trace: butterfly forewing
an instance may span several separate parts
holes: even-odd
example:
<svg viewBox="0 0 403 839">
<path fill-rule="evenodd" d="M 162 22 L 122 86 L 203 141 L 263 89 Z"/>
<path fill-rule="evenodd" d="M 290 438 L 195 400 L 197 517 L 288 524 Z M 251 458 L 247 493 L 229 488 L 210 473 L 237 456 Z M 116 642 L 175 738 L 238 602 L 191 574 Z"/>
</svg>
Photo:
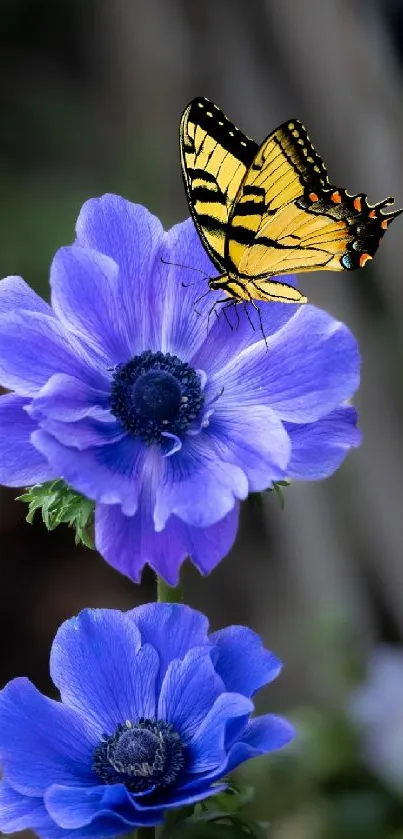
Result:
<svg viewBox="0 0 403 839">
<path fill-rule="evenodd" d="M 197 98 L 187 107 L 182 118 L 180 131 L 182 171 L 191 212 L 202 241 L 215 265 L 222 271 L 224 267 L 225 240 L 228 227 L 229 215 L 235 201 L 242 180 L 259 147 L 256 143 L 243 135 L 225 116 L 218 107 L 203 98 Z"/>
</svg>

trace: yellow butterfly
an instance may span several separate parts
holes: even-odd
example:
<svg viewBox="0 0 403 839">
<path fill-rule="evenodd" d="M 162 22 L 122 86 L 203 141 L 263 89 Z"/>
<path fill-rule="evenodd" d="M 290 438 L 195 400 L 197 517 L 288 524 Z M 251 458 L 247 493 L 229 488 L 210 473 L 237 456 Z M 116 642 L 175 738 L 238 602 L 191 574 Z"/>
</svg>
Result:
<svg viewBox="0 0 403 839">
<path fill-rule="evenodd" d="M 311 144 L 304 126 L 297 120 L 286 122 L 269 135 L 261 146 L 247 137 L 229 121 L 218 107 L 204 98 L 195 98 L 182 114 L 180 130 L 181 164 L 190 210 L 201 240 L 220 275 L 209 280 L 210 289 L 221 289 L 235 302 L 258 300 L 303 303 L 308 299 L 295 288 L 272 277 L 321 269 L 341 271 L 361 268 L 373 257 L 389 224 L 402 210 L 385 213 L 381 209 L 394 203 L 392 197 L 371 206 L 365 194 L 350 195 L 345 189 L 331 185 L 323 162 Z"/>
</svg>

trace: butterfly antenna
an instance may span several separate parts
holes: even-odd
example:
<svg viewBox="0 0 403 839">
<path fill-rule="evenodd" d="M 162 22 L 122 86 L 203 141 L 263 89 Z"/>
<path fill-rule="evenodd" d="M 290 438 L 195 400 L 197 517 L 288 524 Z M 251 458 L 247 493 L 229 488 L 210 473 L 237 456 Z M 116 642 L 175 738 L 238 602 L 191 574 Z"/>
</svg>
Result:
<svg viewBox="0 0 403 839">
<path fill-rule="evenodd" d="M 164 264 L 168 265 L 198 272 L 203 275 L 203 279 L 208 281 L 209 277 L 206 276 L 204 271 L 193 266 L 191 266 L 166 260 L 162 256 L 160 261 Z M 182 280 L 181 286 L 187 288 L 192 286 L 196 284 L 195 283 L 200 281 L 200 280 L 193 283 L 184 283 Z"/>
</svg>

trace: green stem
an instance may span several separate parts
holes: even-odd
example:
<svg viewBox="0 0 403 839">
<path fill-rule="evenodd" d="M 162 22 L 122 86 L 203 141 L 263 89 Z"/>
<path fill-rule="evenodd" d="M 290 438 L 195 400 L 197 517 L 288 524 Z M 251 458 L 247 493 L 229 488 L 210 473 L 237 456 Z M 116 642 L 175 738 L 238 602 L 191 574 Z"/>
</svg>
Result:
<svg viewBox="0 0 403 839">
<path fill-rule="evenodd" d="M 158 602 L 169 603 L 179 603 L 183 602 L 183 594 L 182 590 L 181 581 L 179 583 L 176 587 L 172 587 L 167 584 L 161 577 L 157 576 L 157 598 Z"/>
</svg>

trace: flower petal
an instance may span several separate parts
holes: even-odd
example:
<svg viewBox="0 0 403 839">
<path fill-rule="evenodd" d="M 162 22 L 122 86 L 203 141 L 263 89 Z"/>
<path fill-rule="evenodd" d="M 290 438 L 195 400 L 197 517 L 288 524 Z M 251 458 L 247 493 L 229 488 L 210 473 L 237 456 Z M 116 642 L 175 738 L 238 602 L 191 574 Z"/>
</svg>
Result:
<svg viewBox="0 0 403 839">
<path fill-rule="evenodd" d="M 213 647 L 212 659 L 216 670 L 223 680 L 227 691 L 240 693 L 248 697 L 253 696 L 260 688 L 274 680 L 279 674 L 282 668 L 282 662 L 271 652 L 265 649 L 259 636 L 247 627 L 241 626 L 231 626 L 210 635 L 210 642 Z"/>
<path fill-rule="evenodd" d="M 258 305 L 260 313 L 261 323 L 257 313 L 250 304 L 227 305 L 224 311 L 218 307 L 217 316 L 210 317 L 209 331 L 204 341 L 191 358 L 192 366 L 206 370 L 210 376 L 218 373 L 222 367 L 226 366 L 231 358 L 236 358 L 243 350 L 256 343 L 261 344 L 261 348 L 266 350 L 264 340 L 279 331 L 298 310 L 298 305 L 272 302 L 266 303 L 260 301 Z M 280 278 L 285 282 L 291 285 L 295 284 L 295 278 L 290 276 Z M 214 301 L 210 299 L 209 303 L 210 309 Z"/>
<path fill-rule="evenodd" d="M 161 351 L 172 353 L 189 362 L 201 344 L 206 340 L 208 329 L 208 315 L 215 301 L 221 297 L 223 293 L 209 292 L 208 285 L 208 277 L 216 276 L 217 272 L 202 245 L 192 219 L 176 225 L 166 234 L 164 260 L 171 264 L 165 266 L 166 270 L 159 280 L 164 284 L 160 288 L 160 295 L 164 301 Z"/>
<path fill-rule="evenodd" d="M 39 312 L 52 317 L 54 316 L 52 309 L 40 296 L 35 293 L 21 277 L 17 276 L 10 276 L 0 280 L 0 314 L 8 314 L 14 310 L 19 311 L 23 310 L 35 312 Z"/>
<path fill-rule="evenodd" d="M 191 527 L 175 516 L 170 517 L 164 530 L 155 533 L 152 519 L 140 502 L 138 512 L 130 517 L 123 514 L 117 506 L 97 505 L 95 513 L 95 529 L 96 547 L 110 565 L 136 582 L 140 581 L 142 570 L 145 564 L 149 564 L 168 584 L 173 586 L 178 583 L 179 569 L 186 557 L 190 556 L 193 563 L 203 575 L 209 573 L 229 551 L 235 539 L 238 524 L 239 504 L 217 523 L 207 528 Z"/>
<path fill-rule="evenodd" d="M 210 420 L 210 427 L 203 433 L 214 439 L 215 447 L 219 450 L 222 461 L 232 463 L 240 467 L 248 477 L 249 491 L 261 491 L 271 486 L 273 481 L 285 479 L 291 452 L 291 443 L 283 423 L 269 407 L 257 405 L 252 407 L 235 405 L 228 407 L 225 402 L 225 394 L 223 394 L 222 402 L 218 401 L 217 406 Z"/>
<path fill-rule="evenodd" d="M 159 686 L 164 677 L 169 663 L 174 659 L 182 660 L 192 647 L 207 645 L 208 641 L 208 620 L 205 615 L 186 605 L 175 603 L 149 603 L 131 610 L 127 614 L 139 629 L 143 643 L 149 643 L 158 651 L 160 663 L 159 676 Z"/>
<path fill-rule="evenodd" d="M 222 693 L 207 713 L 202 724 L 189 745 L 190 761 L 189 772 L 194 773 L 208 772 L 222 765 L 226 756 L 226 730 L 228 725 L 235 722 L 239 717 L 245 726 L 248 715 L 254 710 L 254 706 L 250 699 L 237 693 Z"/>
<path fill-rule="evenodd" d="M 314 422 L 336 408 L 353 394 L 359 383 L 359 354 L 356 340 L 348 329 L 325 312 L 309 305 L 300 306 L 297 312 L 280 331 L 267 340 L 267 349 L 262 341 L 243 351 L 212 379 L 218 390 L 225 387 L 226 404 L 268 404 L 284 420 L 291 422 Z"/>
<path fill-rule="evenodd" d="M 39 421 L 47 418 L 51 418 L 68 422 L 74 422 L 88 416 L 101 420 L 109 420 L 110 416 L 109 408 L 109 388 L 105 379 L 105 388 L 93 388 L 88 384 L 72 376 L 60 373 L 53 375 L 35 397 L 29 407 L 28 413 Z"/>
<path fill-rule="evenodd" d="M 163 719 L 172 724 L 177 732 L 181 735 L 182 742 L 186 743 L 197 731 L 213 705 L 224 689 L 223 682 L 216 672 L 212 662 L 209 647 L 190 649 L 183 659 L 174 659 L 169 663 L 162 685 L 158 705 L 158 718 Z"/>
<path fill-rule="evenodd" d="M 141 717 L 154 717 L 156 708 L 156 680 L 159 667 L 159 660 L 156 651 L 149 645 L 140 646 L 141 642 L 140 634 L 132 620 L 120 611 L 97 609 L 86 609 L 75 618 L 65 622 L 58 631 L 52 647 L 50 665 L 52 679 L 60 691 L 62 700 L 91 722 L 100 735 L 104 732 L 112 734 L 119 723 L 124 724 L 125 720 L 135 721 Z"/>
<path fill-rule="evenodd" d="M 0 784 L 0 830 L 4 833 L 11 833 L 26 829 L 32 830 L 45 839 L 67 839 L 67 836 L 61 836 L 67 832 L 57 827 L 51 819 L 44 805 L 42 797 L 26 796 L 16 791 L 3 780 Z"/>
<path fill-rule="evenodd" d="M 130 831 L 130 827 L 135 827 L 139 825 L 154 825 L 162 822 L 164 814 L 157 811 L 149 812 L 145 807 L 143 811 L 138 810 L 132 797 L 123 784 L 107 785 L 103 784 L 87 789 L 69 786 L 52 785 L 45 795 L 46 806 L 53 819 L 61 826 L 66 829 L 78 829 L 94 823 L 94 835 L 105 835 L 101 829 L 108 825 L 106 833 L 112 835 Z"/>
<path fill-rule="evenodd" d="M 28 402 L 27 397 L 21 397 L 14 394 L 7 394 L 0 397 L 0 483 L 9 486 L 28 486 L 50 480 L 58 476 L 46 460 L 31 443 L 30 438 L 37 425 L 28 415 L 24 409 Z"/>
<path fill-rule="evenodd" d="M 103 376 L 90 364 L 78 342 L 70 341 L 55 318 L 50 317 L 39 312 L 13 311 L 0 315 L 0 379 L 3 386 L 22 395 L 34 396 L 54 373 L 66 373 L 77 377 L 95 387 L 102 386 Z"/>
<path fill-rule="evenodd" d="M 32 436 L 32 441 L 35 446 L 47 459 L 57 474 L 79 492 L 91 499 L 110 505 L 119 504 L 127 515 L 131 515 L 136 511 L 141 485 L 141 466 L 145 447 L 137 440 L 128 436 L 116 442 L 114 439 L 115 427 L 111 426 L 112 441 L 110 445 L 99 444 L 99 439 L 96 445 L 82 450 L 64 445 L 44 430 L 35 431 Z M 103 435 L 107 435 L 107 426 L 97 430 Z M 90 432 L 95 434 L 95 429 L 91 427 Z M 85 424 L 82 431 L 86 432 L 87 428 Z"/>
<path fill-rule="evenodd" d="M 328 477 L 340 466 L 350 448 L 356 447 L 360 445 L 362 437 L 360 430 L 356 428 L 357 418 L 357 412 L 353 407 L 345 406 L 337 409 L 315 423 L 303 424 L 295 424 L 287 423 L 286 427 L 291 440 L 292 450 L 290 462 L 287 471 L 288 477 L 303 480 L 318 480 Z"/>
<path fill-rule="evenodd" d="M 271 714 L 267 714 L 255 718 L 250 721 L 242 737 L 242 740 L 234 745 L 230 752 L 226 772 L 230 772 L 241 763 L 247 760 L 281 748 L 289 743 L 295 736 L 295 730 L 291 723 L 281 717 Z"/>
<path fill-rule="evenodd" d="M 54 311 L 65 328 L 71 331 L 94 351 L 105 363 L 106 368 L 128 360 L 131 356 L 132 336 L 126 332 L 126 322 L 121 309 L 122 303 L 119 299 L 118 265 L 110 257 L 91 249 L 73 246 L 60 249 L 54 258 L 51 269 L 52 304 Z"/>
<path fill-rule="evenodd" d="M 162 248 L 164 233 L 160 221 L 143 207 L 125 200 L 115 195 L 107 194 L 101 197 L 87 201 L 82 208 L 76 225 L 77 237 L 77 245 L 96 250 L 114 260 L 120 268 L 115 289 L 116 310 L 125 328 L 125 333 L 130 341 L 130 354 L 135 355 L 147 349 L 160 349 L 160 313 L 159 306 L 163 301 L 158 299 L 156 292 L 156 283 L 160 281 L 160 273 L 165 273 L 165 267 L 161 262 Z"/>
<path fill-rule="evenodd" d="M 170 515 L 176 515 L 188 524 L 197 527 L 208 527 L 224 518 L 233 508 L 237 499 L 245 499 L 248 493 L 248 482 L 245 473 L 239 466 L 232 463 L 221 461 L 219 447 L 214 445 L 213 438 L 206 434 L 200 434 L 196 437 L 188 437 L 184 442 L 181 450 L 173 456 L 165 459 L 165 476 L 156 489 L 156 500 L 154 512 L 155 528 L 159 531 L 164 528 Z"/>
<path fill-rule="evenodd" d="M 96 735 L 89 726 L 75 711 L 45 697 L 26 678 L 17 678 L 10 682 L 0 693 L 0 751 L 3 770 L 8 782 L 20 792 L 29 795 L 41 795 L 51 783 L 86 785 L 93 783 L 94 777 L 91 767 L 92 754 L 96 741 Z"/>
</svg>

